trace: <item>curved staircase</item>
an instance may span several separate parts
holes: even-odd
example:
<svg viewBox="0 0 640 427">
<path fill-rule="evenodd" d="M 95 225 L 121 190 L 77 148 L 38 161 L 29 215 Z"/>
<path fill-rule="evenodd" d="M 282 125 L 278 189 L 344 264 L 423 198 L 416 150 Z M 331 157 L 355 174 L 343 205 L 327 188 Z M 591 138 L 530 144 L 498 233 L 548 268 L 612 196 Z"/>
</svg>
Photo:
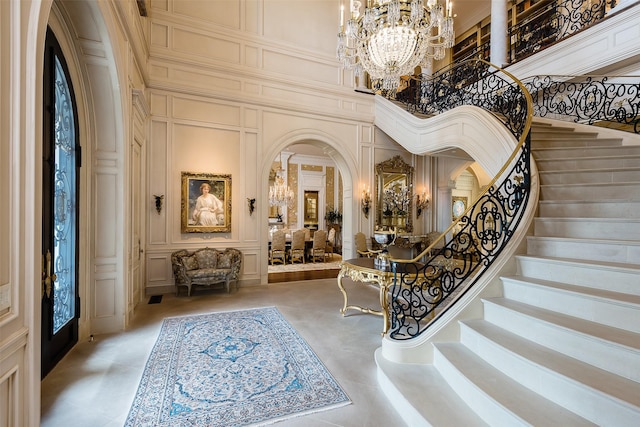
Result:
<svg viewBox="0 0 640 427">
<path fill-rule="evenodd" d="M 484 318 L 459 321 L 460 342 L 435 342 L 433 365 L 400 365 L 388 362 L 377 352 L 379 381 L 407 425 L 461 426 L 482 425 L 505 426 L 523 425 L 546 426 L 598 425 L 607 426 L 640 426 L 640 145 L 622 145 L 621 140 L 597 137 L 597 132 L 576 132 L 573 128 L 535 122 L 532 131 L 532 152 L 540 172 L 540 201 L 533 234 L 527 238 L 527 253 L 516 257 L 517 275 L 502 278 L 503 296 L 483 300 Z"/>
</svg>

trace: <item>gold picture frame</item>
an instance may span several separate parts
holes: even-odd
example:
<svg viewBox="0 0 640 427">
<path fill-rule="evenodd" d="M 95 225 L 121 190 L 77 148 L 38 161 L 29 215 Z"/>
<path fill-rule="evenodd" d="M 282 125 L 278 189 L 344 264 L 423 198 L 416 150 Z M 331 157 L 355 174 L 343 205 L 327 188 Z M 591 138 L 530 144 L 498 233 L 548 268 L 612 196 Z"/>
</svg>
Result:
<svg viewBox="0 0 640 427">
<path fill-rule="evenodd" d="M 454 221 L 460 218 L 461 215 L 466 211 L 468 204 L 468 198 L 463 196 L 452 196 L 452 218 Z"/>
<path fill-rule="evenodd" d="M 181 201 L 182 233 L 206 233 L 231 232 L 231 174 L 217 174 L 181 172 L 182 196 Z"/>
</svg>

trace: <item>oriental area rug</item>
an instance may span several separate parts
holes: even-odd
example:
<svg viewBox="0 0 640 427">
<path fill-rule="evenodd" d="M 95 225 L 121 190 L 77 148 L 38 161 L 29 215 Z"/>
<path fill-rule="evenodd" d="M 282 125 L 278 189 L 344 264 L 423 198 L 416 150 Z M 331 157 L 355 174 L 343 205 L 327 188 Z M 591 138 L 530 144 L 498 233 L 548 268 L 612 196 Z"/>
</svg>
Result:
<svg viewBox="0 0 640 427">
<path fill-rule="evenodd" d="M 256 426 L 270 424 L 284 419 L 339 407 L 351 403 L 349 398 L 309 346 L 274 306 L 256 309 L 169 318 L 164 319 L 159 336 L 146 365 L 126 422 L 125 427 L 144 426 L 164 427 L 183 426 Z"/>
</svg>

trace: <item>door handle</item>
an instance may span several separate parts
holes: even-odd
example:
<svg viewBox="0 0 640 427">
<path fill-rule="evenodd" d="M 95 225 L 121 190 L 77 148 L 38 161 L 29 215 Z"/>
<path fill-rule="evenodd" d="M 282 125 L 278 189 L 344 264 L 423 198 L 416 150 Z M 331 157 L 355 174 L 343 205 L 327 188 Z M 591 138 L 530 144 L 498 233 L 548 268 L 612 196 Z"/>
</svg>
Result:
<svg viewBox="0 0 640 427">
<path fill-rule="evenodd" d="M 55 273 L 51 274 L 51 254 L 50 250 L 47 250 L 46 256 L 43 257 L 42 273 L 43 295 L 46 295 L 49 299 L 51 293 L 52 283 L 57 279 L 57 275 Z M 45 258 L 46 260 L 46 271 L 45 268 Z"/>
</svg>

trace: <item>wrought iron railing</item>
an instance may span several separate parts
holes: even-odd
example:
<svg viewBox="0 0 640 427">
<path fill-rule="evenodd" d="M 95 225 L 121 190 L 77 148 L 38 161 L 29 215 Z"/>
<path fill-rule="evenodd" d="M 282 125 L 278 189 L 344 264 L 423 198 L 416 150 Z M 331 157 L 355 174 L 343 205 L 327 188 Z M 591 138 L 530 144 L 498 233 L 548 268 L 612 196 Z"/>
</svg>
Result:
<svg viewBox="0 0 640 427">
<path fill-rule="evenodd" d="M 535 116 L 544 117 L 591 125 L 595 124 L 610 127 L 612 123 L 619 124 L 618 129 L 636 133 L 640 133 L 640 76 L 611 76 L 535 76 L 522 80 L 532 96 Z"/>
<path fill-rule="evenodd" d="M 529 9 L 519 12 L 524 14 L 529 13 L 525 18 L 520 19 L 520 23 L 510 27 L 508 31 L 509 37 L 510 59 L 512 63 L 520 60 L 565 38 L 596 23 L 606 17 L 607 13 L 617 4 L 618 0 L 537 0 Z"/>
<path fill-rule="evenodd" d="M 518 226 L 526 207 L 530 191 L 530 146 L 529 133 L 532 116 L 531 98 L 525 87 L 510 74 L 495 67 L 490 71 L 491 64 L 481 60 L 472 60 L 457 65 L 429 80 L 421 82 L 415 96 L 419 103 L 412 107 L 417 113 L 436 114 L 464 105 L 472 105 L 493 112 L 518 139 L 518 144 L 512 155 L 488 187 L 470 207 L 434 242 L 422 253 L 412 260 L 394 260 L 394 269 L 400 263 L 405 264 L 402 273 L 396 272 L 394 285 L 391 289 L 389 337 L 400 340 L 413 338 L 424 332 L 432 320 L 446 311 L 460 297 L 477 282 L 482 272 L 487 269 L 504 249 Z"/>
</svg>

